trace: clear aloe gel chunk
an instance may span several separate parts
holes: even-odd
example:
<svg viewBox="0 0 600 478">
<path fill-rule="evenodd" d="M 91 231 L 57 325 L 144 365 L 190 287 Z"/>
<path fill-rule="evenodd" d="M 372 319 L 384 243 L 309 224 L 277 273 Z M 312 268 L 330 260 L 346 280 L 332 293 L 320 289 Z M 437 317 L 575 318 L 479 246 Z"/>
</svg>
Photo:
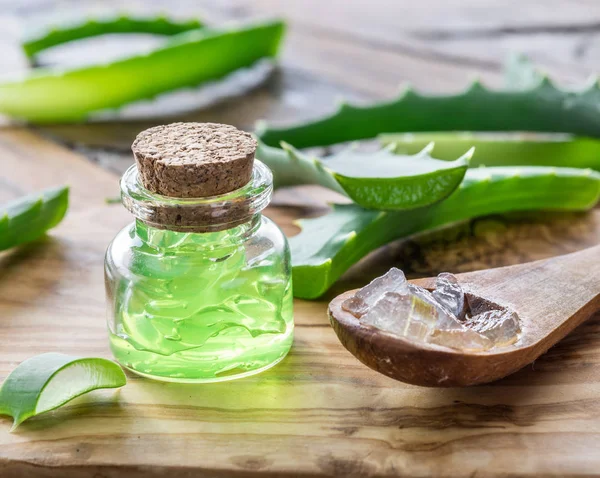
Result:
<svg viewBox="0 0 600 478">
<path fill-rule="evenodd" d="M 443 273 L 438 275 L 436 282 L 435 290 L 432 293 L 433 298 L 451 312 L 454 316 L 460 320 L 464 319 L 467 312 L 466 308 L 467 304 L 465 299 L 465 295 L 455 276 L 448 273 Z"/>
<path fill-rule="evenodd" d="M 508 345 L 515 342 L 520 331 L 519 319 L 516 313 L 510 310 L 489 310 L 474 316 L 466 321 L 466 325 L 475 331 L 491 340 L 496 345 Z"/>
<path fill-rule="evenodd" d="M 382 298 L 385 293 L 394 293 L 404 294 L 408 293 L 408 285 L 404 273 L 400 270 L 396 268 L 392 268 L 389 272 L 382 276 L 375 279 L 369 284 L 358 291 L 353 298 L 348 300 L 344 305 L 345 309 L 357 317 L 361 317 L 363 315 Z"/>
<path fill-rule="evenodd" d="M 456 276 L 444 272 L 437 277 L 435 290 L 431 291 L 407 282 L 403 272 L 393 267 L 387 274 L 374 280 L 342 304 L 342 308 L 359 319 L 361 324 L 379 329 L 384 332 L 419 342 L 425 342 L 460 350 L 483 351 L 499 346 L 507 346 L 519 339 L 520 323 L 517 314 L 508 308 L 497 307 L 492 309 L 488 301 L 475 300 L 473 309 Z"/>
</svg>

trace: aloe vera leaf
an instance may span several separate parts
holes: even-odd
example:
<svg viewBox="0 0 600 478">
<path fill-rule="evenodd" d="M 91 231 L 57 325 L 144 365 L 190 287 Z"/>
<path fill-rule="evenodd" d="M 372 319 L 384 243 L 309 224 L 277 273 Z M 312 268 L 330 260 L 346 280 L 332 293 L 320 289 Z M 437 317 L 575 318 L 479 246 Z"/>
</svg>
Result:
<svg viewBox="0 0 600 478">
<path fill-rule="evenodd" d="M 64 217 L 68 208 L 69 187 L 61 187 L 49 189 L 35 194 L 20 198 L 0 207 L 0 250 L 4 250 L 18 245 L 36 240 L 48 230 L 59 224 Z"/>
<path fill-rule="evenodd" d="M 6 379 L 0 388 L 0 415 L 9 415 L 13 417 L 14 421 L 11 431 L 28 418 L 57 408 L 75 398 L 90 391 L 101 388 L 117 388 L 126 384 L 126 377 L 120 366 L 114 362 L 101 358 L 80 358 L 57 353 L 46 353 L 28 359 L 15 368 Z"/>
<path fill-rule="evenodd" d="M 600 115 L 598 109 L 600 102 L 600 88 L 596 79 L 579 91 L 569 91 L 556 88 L 547 77 L 543 77 L 532 89 L 514 91 L 491 91 L 477 81 L 471 84 L 464 92 L 452 95 L 425 95 L 408 88 L 396 99 L 367 106 L 358 106 L 342 103 L 333 114 L 320 119 L 287 127 L 274 128 L 262 123 L 257 126 L 257 134 L 265 144 L 274 146 L 285 140 L 298 148 L 330 145 L 342 142 L 371 138 L 383 133 L 404 132 L 457 131 L 519 131 L 562 132 L 595 137 L 600 137 Z"/>
<path fill-rule="evenodd" d="M 449 160 L 472 146 L 476 148 L 469 166 L 518 166 L 522 165 L 589 168 L 600 171 L 600 141 L 591 138 L 577 137 L 568 134 L 494 133 L 443 133 L 399 133 L 383 134 L 378 137 L 384 145 L 394 145 L 394 152 L 401 154 L 414 154 L 431 142 L 435 142 L 435 154 L 439 159 Z"/>
<path fill-rule="evenodd" d="M 279 149 L 260 145 L 256 156 L 268 165 L 272 170 L 276 179 L 276 186 L 296 184 L 318 184 L 346 195 L 362 207 L 373 209 L 408 209 L 430 205 L 445 199 L 456 189 L 461 182 L 467 169 L 472 150 L 453 161 L 440 161 L 430 156 L 434 144 L 427 145 L 415 155 L 400 156 L 392 152 L 392 148 L 385 148 L 376 152 L 367 153 L 351 148 L 326 158 L 319 158 L 302 153 L 286 143 L 282 143 L 283 152 Z"/>
<path fill-rule="evenodd" d="M 577 137 L 568 134 L 518 133 L 494 133 L 464 132 L 448 133 L 429 132 L 425 133 L 400 133 L 380 134 L 379 139 L 385 145 L 396 143 L 395 152 L 402 154 L 413 154 L 430 142 L 436 142 L 436 156 L 442 159 L 451 159 L 468 147 L 475 146 L 475 153 L 469 166 L 502 166 L 525 165 L 587 168 L 600 170 L 600 141 L 591 138 Z M 505 86 L 512 90 L 527 89 L 540 82 L 544 75 L 527 57 L 518 54 L 509 56 L 505 65 Z"/>
<path fill-rule="evenodd" d="M 242 27 L 233 27 L 217 30 L 202 29 L 182 33 L 173 37 L 160 47 L 147 54 L 134 56 L 106 64 L 66 70 L 39 68 L 20 79 L 0 83 L 0 113 L 32 122 L 66 122 L 83 120 L 92 112 L 109 108 L 116 108 L 132 101 L 151 98 L 161 93 L 183 87 L 196 86 L 206 81 L 219 79 L 238 69 L 251 66 L 260 59 L 276 56 L 285 25 L 280 20 Z"/>
<path fill-rule="evenodd" d="M 492 167 L 469 169 L 460 187 L 446 200 L 430 207 L 407 211 L 381 211 L 367 210 L 353 204 L 345 205 L 334 205 L 331 212 L 321 217 L 298 221 L 303 231 L 290 239 L 293 268 L 294 294 L 298 298 L 313 299 L 320 297 L 350 267 L 370 252 L 392 241 L 451 224 L 486 215 L 528 210 L 587 210 L 595 204 L 600 196 L 600 174 L 594 171 L 568 168 L 528 167 Z"/>
<path fill-rule="evenodd" d="M 169 36 L 203 27 L 202 23 L 195 19 L 180 21 L 164 17 L 140 18 L 125 16 L 112 17 L 89 19 L 80 19 L 56 26 L 42 28 L 27 32 L 25 37 L 22 41 L 21 45 L 26 55 L 30 58 L 49 48 L 76 40 L 107 34 L 124 33 L 145 33 Z"/>
</svg>

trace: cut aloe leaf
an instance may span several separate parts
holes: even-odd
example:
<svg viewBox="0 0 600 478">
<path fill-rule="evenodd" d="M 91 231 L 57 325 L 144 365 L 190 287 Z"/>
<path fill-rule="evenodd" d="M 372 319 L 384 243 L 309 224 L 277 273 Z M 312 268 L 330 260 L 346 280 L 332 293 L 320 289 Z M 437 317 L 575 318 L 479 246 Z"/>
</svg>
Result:
<svg viewBox="0 0 600 478">
<path fill-rule="evenodd" d="M 323 295 L 344 272 L 370 252 L 392 241 L 476 217 L 513 211 L 542 210 L 587 210 L 596 204 L 600 195 L 600 174 L 594 171 L 567 168 L 529 167 L 494 167 L 472 169 L 468 171 L 462 184 L 448 199 L 430 207 L 407 211 L 377 211 L 364 209 L 354 204 L 334 206 L 331 212 L 321 217 L 298 221 L 303 231 L 290 239 L 293 268 L 294 294 L 298 298 L 315 299 Z"/>
<path fill-rule="evenodd" d="M 31 58 L 42 51 L 55 46 L 82 39 L 107 34 L 142 33 L 171 36 L 184 32 L 201 28 L 203 24 L 195 19 L 180 21 L 164 17 L 140 18 L 129 16 L 79 19 L 58 25 L 48 26 L 28 31 L 21 44 L 26 55 Z"/>
<path fill-rule="evenodd" d="M 48 230 L 59 224 L 64 217 L 68 208 L 68 201 L 69 191 L 68 187 L 61 187 L 46 190 L 42 192 L 24 197 L 0 207 L 0 250 L 4 250 L 18 245 L 36 240 Z"/>
<path fill-rule="evenodd" d="M 103 388 L 117 388 L 126 384 L 126 377 L 119 365 L 112 361 L 100 358 L 79 358 L 57 353 L 45 353 L 31 358 L 21 363 L 6 379 L 0 388 L 0 415 L 10 415 L 14 420 L 11 431 L 28 418 L 57 408 L 75 398 L 92 390 Z"/>
<path fill-rule="evenodd" d="M 394 151 L 399 154 L 414 154 L 431 142 L 435 142 L 435 153 L 438 158 L 448 160 L 455 158 L 469 147 L 473 146 L 475 150 L 469 166 L 523 166 L 521 165 L 589 168 L 600 171 L 600 140 L 563 134 L 520 133 L 437 133 L 401 133 L 383 134 L 378 137 L 384 145 L 394 145 Z"/>
<path fill-rule="evenodd" d="M 276 56 L 284 30 L 284 24 L 280 20 L 242 27 L 238 26 L 218 30 L 201 29 L 182 33 L 173 37 L 160 47 L 147 54 L 134 56 L 106 64 L 73 69 L 39 68 L 21 78 L 0 82 L 0 113 L 32 122 L 71 122 L 82 121 L 93 112 L 118 107 L 133 101 L 152 98 L 159 94 L 184 87 L 195 87 L 207 81 L 220 79 L 233 71 L 254 65 L 258 60 Z"/>
<path fill-rule="evenodd" d="M 362 207 L 372 209 L 409 209 L 426 206 L 440 201 L 449 196 L 460 184 L 468 167 L 468 162 L 472 154 L 472 149 L 454 161 L 440 161 L 430 156 L 434 144 L 427 145 L 415 155 L 400 156 L 392 152 L 393 146 L 373 153 L 361 152 L 353 148 L 325 158 L 319 158 L 302 153 L 286 143 L 282 143 L 282 150 L 261 145 L 257 153 L 257 158 L 266 163 L 273 171 L 276 186 L 299 184 L 318 184 L 346 195 Z"/>
<path fill-rule="evenodd" d="M 316 120 L 285 127 L 272 127 L 262 122 L 257 128 L 257 134 L 266 145 L 276 146 L 283 140 L 299 148 L 330 145 L 343 142 L 372 138 L 382 133 L 403 132 L 452 131 L 516 131 L 561 132 L 585 136 L 600 137 L 600 87 L 596 78 L 576 91 L 557 88 L 546 76 L 539 78 L 535 86 L 522 90 L 490 90 L 478 82 L 473 82 L 464 92 L 452 95 L 434 95 L 422 94 L 408 87 L 397 99 L 365 106 L 352 105 L 344 103 L 331 115 Z"/>
</svg>

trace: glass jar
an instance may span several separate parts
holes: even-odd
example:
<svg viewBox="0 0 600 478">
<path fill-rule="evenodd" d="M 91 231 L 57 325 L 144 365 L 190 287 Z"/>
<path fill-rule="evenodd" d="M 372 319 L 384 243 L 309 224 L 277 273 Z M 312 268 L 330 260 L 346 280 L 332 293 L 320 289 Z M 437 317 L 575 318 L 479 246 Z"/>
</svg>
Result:
<svg viewBox="0 0 600 478">
<path fill-rule="evenodd" d="M 110 345 L 115 357 L 123 366 L 136 373 L 154 379 L 178 382 L 210 382 L 234 379 L 261 372 L 282 360 L 290 349 L 293 338 L 293 323 L 290 255 L 286 238 L 278 227 L 260 213 L 270 201 L 272 190 L 272 174 L 264 164 L 255 160 L 252 179 L 246 186 L 224 195 L 205 198 L 181 199 L 158 195 L 144 188 L 138 176 L 138 168 L 134 164 L 121 179 L 122 202 L 137 220 L 119 232 L 107 249 L 105 267 Z M 194 219 L 193 224 L 180 225 L 181 213 Z"/>
</svg>

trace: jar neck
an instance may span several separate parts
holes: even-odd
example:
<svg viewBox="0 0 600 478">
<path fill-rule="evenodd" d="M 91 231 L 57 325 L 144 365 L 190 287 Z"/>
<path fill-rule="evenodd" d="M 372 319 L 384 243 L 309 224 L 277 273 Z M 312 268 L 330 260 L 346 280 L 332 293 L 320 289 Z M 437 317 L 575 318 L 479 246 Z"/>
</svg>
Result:
<svg viewBox="0 0 600 478">
<path fill-rule="evenodd" d="M 139 219 L 135 220 L 135 232 L 137 236 L 145 245 L 155 249 L 176 249 L 193 250 L 201 248 L 219 249 L 225 247 L 238 245 L 246 241 L 256 233 L 260 227 L 262 215 L 259 213 L 252 216 L 248 221 L 228 229 L 217 231 L 200 233 L 175 231 L 163 228 L 157 228 Z"/>
<path fill-rule="evenodd" d="M 230 230 L 249 223 L 269 204 L 272 193 L 272 173 L 261 161 L 255 160 L 252 177 L 249 183 L 239 189 L 223 195 L 203 198 L 175 198 L 155 194 L 144 188 L 139 178 L 137 166 L 131 166 L 121 178 L 121 195 L 124 206 L 142 223 L 149 228 L 181 233 L 210 233 Z"/>
</svg>

